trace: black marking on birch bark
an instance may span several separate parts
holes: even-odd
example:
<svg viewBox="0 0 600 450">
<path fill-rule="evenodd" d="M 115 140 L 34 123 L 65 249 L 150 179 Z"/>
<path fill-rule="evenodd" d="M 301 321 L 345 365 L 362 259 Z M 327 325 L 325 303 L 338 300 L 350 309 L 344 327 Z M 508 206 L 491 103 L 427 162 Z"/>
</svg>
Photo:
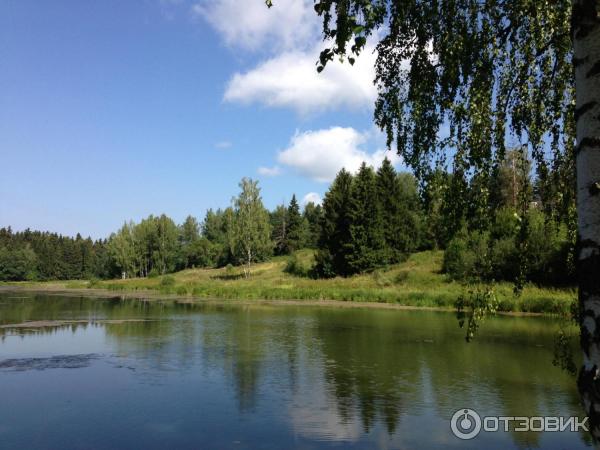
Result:
<svg viewBox="0 0 600 450">
<path fill-rule="evenodd" d="M 597 61 L 590 69 L 587 73 L 586 76 L 586 78 L 591 78 L 589 77 L 600 75 L 600 61 Z"/>
<path fill-rule="evenodd" d="M 581 65 L 588 61 L 589 57 L 587 55 L 586 57 L 580 58 L 573 57 L 572 62 L 573 66 L 576 68 Z"/>
<path fill-rule="evenodd" d="M 582 139 L 580 143 L 579 142 L 575 150 L 576 154 L 580 153 L 584 148 L 600 148 L 600 138 L 596 137 L 587 137 Z"/>
<path fill-rule="evenodd" d="M 591 101 L 584 104 L 580 107 L 575 109 L 574 116 L 576 122 L 577 120 L 587 112 L 592 109 L 597 105 L 597 101 Z"/>
<path fill-rule="evenodd" d="M 586 301 L 590 296 L 600 297 L 600 253 L 597 251 L 590 253 L 590 255 L 578 260 L 578 273 L 580 294 L 582 302 Z M 587 305 L 583 304 L 584 309 Z"/>
<path fill-rule="evenodd" d="M 592 340 L 591 334 L 589 333 L 588 329 L 582 326 L 580 330 L 580 346 L 585 355 L 589 358 L 590 354 L 590 347 Z M 584 318 L 588 315 L 587 312 L 583 314 L 583 318 Z M 593 312 L 592 315 L 593 317 Z"/>
<path fill-rule="evenodd" d="M 594 438 L 598 438 L 599 434 L 600 416 L 600 411 L 596 408 L 600 403 L 600 381 L 597 376 L 598 372 L 598 367 L 595 365 L 590 369 L 581 368 L 577 381 L 578 389 L 583 400 L 588 402 L 589 406 L 586 411 L 587 416 L 589 417 L 590 431 Z"/>
<path fill-rule="evenodd" d="M 580 341 L 582 349 L 585 351 L 587 356 L 590 357 L 589 350 L 592 343 L 593 342 L 597 343 L 600 342 L 600 317 L 591 309 L 586 309 L 581 317 L 584 320 L 590 318 L 594 322 L 595 326 L 593 333 L 590 333 L 587 327 L 582 327 L 580 331 Z"/>
</svg>

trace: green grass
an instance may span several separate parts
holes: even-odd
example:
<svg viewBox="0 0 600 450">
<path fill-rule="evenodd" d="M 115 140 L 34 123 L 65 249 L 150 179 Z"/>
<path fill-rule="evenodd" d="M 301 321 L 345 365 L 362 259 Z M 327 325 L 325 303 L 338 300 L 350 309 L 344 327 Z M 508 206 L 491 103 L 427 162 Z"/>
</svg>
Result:
<svg viewBox="0 0 600 450">
<path fill-rule="evenodd" d="M 162 294 L 216 299 L 271 300 L 331 300 L 365 302 L 379 302 L 415 306 L 452 308 L 458 296 L 465 292 L 465 287 L 459 283 L 450 281 L 441 272 L 442 252 L 429 251 L 413 254 L 406 262 L 369 273 L 346 278 L 318 280 L 285 272 L 289 257 L 276 257 L 267 262 L 254 265 L 250 277 L 245 279 L 241 268 L 203 269 L 192 269 L 160 277 L 129 280 L 53 282 L 49 286 L 67 288 L 102 288 L 117 291 L 156 291 Z M 541 288 L 531 285 L 526 286 L 520 297 L 514 297 L 512 283 L 497 283 L 495 287 L 500 304 L 500 311 L 547 313 L 560 313 L 568 311 L 570 302 L 577 295 L 574 289 Z M 313 251 L 302 250 L 296 253 L 297 263 L 302 267 L 311 267 L 313 260 Z M 31 287 L 43 288 L 46 283 L 29 283 L 23 283 Z"/>
</svg>

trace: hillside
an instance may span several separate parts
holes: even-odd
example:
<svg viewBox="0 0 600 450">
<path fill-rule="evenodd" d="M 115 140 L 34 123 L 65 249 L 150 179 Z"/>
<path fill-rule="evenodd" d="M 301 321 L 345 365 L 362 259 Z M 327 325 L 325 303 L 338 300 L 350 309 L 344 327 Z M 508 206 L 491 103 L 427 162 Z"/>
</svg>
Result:
<svg viewBox="0 0 600 450">
<path fill-rule="evenodd" d="M 403 263 L 369 273 L 350 277 L 319 280 L 285 273 L 290 257 L 276 257 L 269 261 L 254 265 L 250 278 L 244 278 L 241 268 L 233 267 L 214 269 L 191 269 L 156 278 L 97 281 L 77 281 L 42 283 L 16 283 L 16 285 L 38 289 L 51 288 L 81 289 L 85 288 L 106 289 L 113 291 L 148 291 L 158 294 L 195 298 L 258 300 L 328 300 L 390 303 L 411 306 L 444 307 L 452 308 L 456 299 L 469 288 L 449 280 L 441 271 L 443 252 L 426 251 L 414 254 Z M 516 298 L 513 293 L 513 285 L 509 283 L 497 283 L 496 289 L 501 311 L 557 313 L 567 311 L 571 300 L 576 296 L 575 290 L 542 288 L 531 285 L 526 286 L 521 296 Z M 295 254 L 301 268 L 307 269 L 312 263 L 314 253 L 310 250 L 301 250 Z"/>
</svg>

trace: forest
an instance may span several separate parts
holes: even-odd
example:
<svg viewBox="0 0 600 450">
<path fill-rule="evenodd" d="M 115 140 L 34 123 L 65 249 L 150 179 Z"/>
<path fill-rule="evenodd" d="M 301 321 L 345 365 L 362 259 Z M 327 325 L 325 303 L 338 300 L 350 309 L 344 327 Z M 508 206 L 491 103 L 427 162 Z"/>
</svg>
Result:
<svg viewBox="0 0 600 450">
<path fill-rule="evenodd" d="M 245 276 L 251 276 L 251 264 L 267 260 L 274 255 L 290 255 L 288 270 L 299 275 L 317 278 L 346 277 L 403 262 L 411 253 L 431 249 L 444 249 L 443 269 L 449 278 L 461 281 L 510 281 L 521 287 L 526 281 L 545 286 L 573 285 L 575 281 L 573 257 L 575 248 L 574 193 L 558 189 L 559 174 L 548 173 L 544 180 L 532 177 L 531 162 L 525 148 L 513 148 L 492 168 L 487 178 L 469 177 L 459 171 L 431 170 L 423 183 L 407 172 L 398 173 L 387 158 L 377 170 L 363 164 L 355 175 L 341 169 L 326 193 L 322 205 L 308 203 L 301 208 L 294 194 L 288 205 L 283 204 L 268 212 L 263 204 L 258 182 L 245 178 L 239 183 L 240 193 L 227 208 L 207 211 L 202 221 L 189 216 L 179 225 L 166 215 L 150 216 L 137 223 L 129 221 L 107 238 L 94 241 L 79 234 L 73 238 L 54 233 L 28 230 L 15 232 L 9 227 L 0 229 L 0 281 L 99 279 L 153 277 L 191 268 L 241 266 Z M 315 263 L 311 268 L 301 267 L 294 258 L 294 251 L 305 248 L 314 249 Z"/>
</svg>

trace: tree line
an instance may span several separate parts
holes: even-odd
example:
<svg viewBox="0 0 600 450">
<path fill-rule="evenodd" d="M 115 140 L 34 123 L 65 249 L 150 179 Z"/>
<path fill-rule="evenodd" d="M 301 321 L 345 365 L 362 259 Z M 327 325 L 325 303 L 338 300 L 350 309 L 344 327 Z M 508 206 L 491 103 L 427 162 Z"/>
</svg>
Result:
<svg viewBox="0 0 600 450">
<path fill-rule="evenodd" d="M 264 207 L 257 181 L 245 178 L 240 183 L 240 194 L 232 200 L 232 205 L 224 209 L 208 210 L 202 222 L 190 215 L 179 225 L 164 214 L 157 216 L 151 215 L 137 223 L 129 221 L 106 239 L 82 238 L 80 234 L 73 238 L 53 233 L 27 230 L 15 232 L 9 227 L 0 229 L 0 280 L 4 281 L 152 277 L 190 268 L 209 267 L 222 267 L 229 264 L 243 266 L 247 276 L 252 263 L 268 260 L 272 255 L 287 255 L 300 248 L 315 247 L 322 208 L 309 202 L 301 213 L 295 194 L 288 205 L 277 206 L 271 213 Z"/>
<path fill-rule="evenodd" d="M 166 215 L 150 216 L 137 223 L 127 222 L 107 239 L 94 241 L 77 236 L 73 238 L 37 231 L 12 232 L 10 228 L 0 230 L 0 280 L 32 280 L 151 277 L 192 268 L 238 265 L 248 277 L 252 264 L 280 255 L 290 255 L 302 248 L 315 248 L 315 262 L 312 267 L 299 268 L 296 261 L 291 261 L 289 272 L 323 278 L 352 275 L 402 262 L 413 252 L 431 249 L 444 249 L 444 269 L 450 278 L 461 280 L 503 280 L 555 285 L 574 283 L 573 199 L 568 197 L 559 205 L 548 203 L 556 197 L 556 188 L 531 178 L 531 162 L 523 148 L 510 150 L 494 170 L 484 189 L 480 180 L 459 171 L 432 170 L 426 181 L 420 184 L 410 173 L 398 173 L 387 158 L 377 170 L 363 163 L 355 175 L 343 169 L 339 172 L 326 193 L 322 205 L 307 203 L 302 210 L 294 194 L 290 202 L 268 211 L 263 204 L 258 182 L 245 178 L 239 184 L 240 192 L 226 209 L 209 209 L 201 222 L 190 215 L 179 225 Z"/>
</svg>

